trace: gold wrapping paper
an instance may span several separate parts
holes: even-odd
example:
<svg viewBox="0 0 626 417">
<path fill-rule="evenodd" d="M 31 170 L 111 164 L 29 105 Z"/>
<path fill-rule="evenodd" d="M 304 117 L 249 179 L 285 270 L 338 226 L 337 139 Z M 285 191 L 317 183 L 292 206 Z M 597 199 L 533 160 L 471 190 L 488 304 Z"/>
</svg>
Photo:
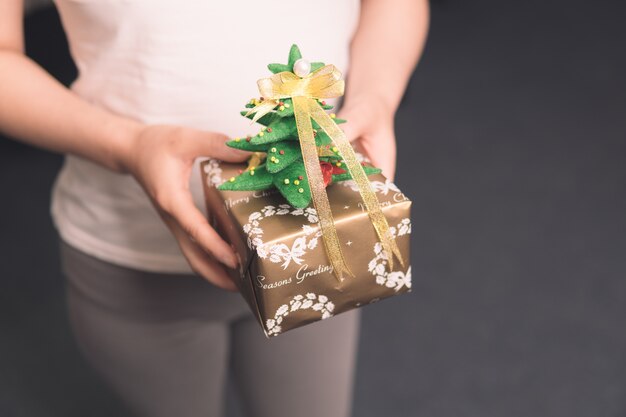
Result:
<svg viewBox="0 0 626 417">
<path fill-rule="evenodd" d="M 409 292 L 411 288 L 410 245 L 411 222 L 410 217 L 411 201 L 391 182 L 379 174 L 370 176 L 369 180 L 382 208 L 405 264 L 393 263 L 393 270 L 389 270 L 389 261 L 384 251 L 354 181 L 346 181 L 330 184 L 327 190 L 338 236 L 349 267 L 355 275 L 340 281 L 336 279 L 324 249 L 315 208 L 297 209 L 289 205 L 277 191 L 220 191 L 215 187 L 245 168 L 246 164 L 230 164 L 208 159 L 201 164 L 206 204 L 210 222 L 222 236 L 234 246 L 240 260 L 240 269 L 232 274 L 237 287 L 252 309 L 267 336 L 276 336 L 284 332 L 391 296 Z"/>
</svg>

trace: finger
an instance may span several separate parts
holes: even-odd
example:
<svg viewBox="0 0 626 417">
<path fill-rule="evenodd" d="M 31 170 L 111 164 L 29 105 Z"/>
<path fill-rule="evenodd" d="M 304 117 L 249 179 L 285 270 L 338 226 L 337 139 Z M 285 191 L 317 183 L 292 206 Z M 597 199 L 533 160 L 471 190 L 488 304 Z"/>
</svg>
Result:
<svg viewBox="0 0 626 417">
<path fill-rule="evenodd" d="M 250 157 L 250 152 L 248 152 L 232 148 L 226 145 L 226 143 L 229 139 L 227 136 L 219 133 L 209 132 L 202 132 L 199 136 L 192 141 L 190 150 L 193 154 L 192 157 L 206 156 L 222 160 L 228 162 L 240 162 L 244 161 Z"/>
<path fill-rule="evenodd" d="M 391 181 L 393 181 L 395 176 L 395 164 L 391 163 L 387 161 L 381 161 L 377 166 L 380 168 L 384 177 L 390 180 Z"/>
<path fill-rule="evenodd" d="M 367 153 L 370 159 L 372 165 L 382 170 L 383 174 L 383 175 L 387 176 L 389 173 L 389 162 L 386 157 L 375 152 L 369 151 L 368 149 Z"/>
<path fill-rule="evenodd" d="M 362 133 L 360 128 L 356 122 L 350 122 L 350 120 L 349 119 L 346 123 L 342 124 L 339 126 L 343 131 L 347 139 L 351 142 L 355 141 L 359 138 Z"/>
<path fill-rule="evenodd" d="M 219 235 L 209 224 L 207 220 L 201 212 L 197 209 L 189 192 L 185 191 L 172 196 L 172 206 L 165 209 L 174 219 L 183 231 L 204 250 L 208 253 L 212 254 L 215 258 L 230 268 L 237 268 L 238 262 L 233 250 Z"/>
<path fill-rule="evenodd" d="M 362 149 L 372 165 L 381 169 L 383 175 L 388 179 L 393 180 L 395 173 L 395 160 L 396 156 L 395 149 L 390 146 L 383 151 L 372 148 L 371 142 L 363 140 L 359 140 L 356 147 Z"/>
<path fill-rule="evenodd" d="M 220 288 L 231 291 L 235 291 L 238 289 L 225 269 L 221 264 L 213 259 L 197 245 L 189 239 L 185 232 L 181 228 L 175 224 L 171 224 L 171 229 L 184 255 L 194 272 L 201 276 L 214 285 Z"/>
</svg>

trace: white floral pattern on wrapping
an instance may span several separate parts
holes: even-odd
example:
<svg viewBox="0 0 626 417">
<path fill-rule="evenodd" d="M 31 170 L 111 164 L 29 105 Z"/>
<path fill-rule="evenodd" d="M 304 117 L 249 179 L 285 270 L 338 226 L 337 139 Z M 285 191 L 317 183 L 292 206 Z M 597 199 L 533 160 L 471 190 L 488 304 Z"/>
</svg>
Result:
<svg viewBox="0 0 626 417">
<path fill-rule="evenodd" d="M 387 269 L 388 259 L 383 250 L 380 242 L 376 242 L 374 246 L 375 257 L 368 263 L 368 271 L 372 273 L 375 277 L 376 283 L 393 289 L 397 292 L 404 287 L 411 289 L 411 267 L 409 267 L 406 273 L 402 271 L 393 271 L 389 272 Z M 395 227 L 390 227 L 391 236 L 397 237 L 407 235 L 411 233 L 411 222 L 409 218 L 405 218 Z"/>
<path fill-rule="evenodd" d="M 222 170 L 220 166 L 220 161 L 213 159 L 209 159 L 204 166 L 204 170 L 207 175 L 207 181 L 209 186 L 216 187 L 220 185 L 224 182 L 222 178 Z"/>
<path fill-rule="evenodd" d="M 300 310 L 305 310 L 310 309 L 319 312 L 322 320 L 331 317 L 335 306 L 326 295 L 317 295 L 313 293 L 308 293 L 305 295 L 297 295 L 292 298 L 288 304 L 284 304 L 279 307 L 276 312 L 273 319 L 268 319 L 266 322 L 266 329 L 268 336 L 276 336 L 281 333 L 282 330 L 281 325 L 284 319 L 291 313 Z"/>
<path fill-rule="evenodd" d="M 277 206 L 270 205 L 266 206 L 260 211 L 251 213 L 248 219 L 248 223 L 243 226 L 243 230 L 248 236 L 247 242 L 249 247 L 257 252 L 258 256 L 263 259 L 268 259 L 274 263 L 282 263 L 283 270 L 287 268 L 292 262 L 301 265 L 304 260 L 303 258 L 307 250 L 311 250 L 317 247 L 318 241 L 322 234 L 319 227 L 315 226 L 318 222 L 317 212 L 314 208 L 308 207 L 303 209 L 295 208 L 288 204 L 281 204 Z M 260 224 L 263 219 L 277 215 L 282 216 L 288 215 L 295 216 L 304 216 L 310 224 L 303 224 L 302 229 L 303 235 L 295 239 L 293 243 L 289 246 L 283 243 L 264 243 L 263 238 L 264 231 Z"/>
<path fill-rule="evenodd" d="M 391 181 L 389 179 L 385 179 L 385 181 L 379 181 L 375 180 L 370 182 L 372 188 L 374 192 L 386 195 L 391 191 L 396 192 L 401 192 L 399 188 Z M 340 182 L 340 183 L 358 193 L 359 189 L 354 180 L 348 180 Z"/>
</svg>

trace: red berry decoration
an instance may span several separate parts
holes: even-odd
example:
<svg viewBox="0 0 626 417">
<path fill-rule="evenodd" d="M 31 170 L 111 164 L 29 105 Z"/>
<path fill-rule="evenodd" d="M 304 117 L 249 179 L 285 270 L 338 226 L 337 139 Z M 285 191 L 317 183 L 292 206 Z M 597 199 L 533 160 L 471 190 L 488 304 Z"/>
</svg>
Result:
<svg viewBox="0 0 626 417">
<path fill-rule="evenodd" d="M 322 173 L 324 184 L 326 186 L 332 182 L 332 165 L 329 163 L 324 161 L 320 161 L 320 166 Z"/>
<path fill-rule="evenodd" d="M 332 175 L 342 174 L 346 172 L 346 171 L 328 162 L 320 161 L 320 166 L 322 173 L 325 186 L 328 186 L 332 181 Z"/>
</svg>

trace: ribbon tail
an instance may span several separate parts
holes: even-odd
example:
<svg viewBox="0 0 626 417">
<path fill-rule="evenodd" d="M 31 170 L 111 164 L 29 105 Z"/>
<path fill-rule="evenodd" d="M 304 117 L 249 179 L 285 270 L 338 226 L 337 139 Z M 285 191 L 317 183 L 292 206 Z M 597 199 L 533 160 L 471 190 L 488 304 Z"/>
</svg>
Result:
<svg viewBox="0 0 626 417">
<path fill-rule="evenodd" d="M 363 168 L 359 162 L 353 149 L 343 131 L 339 128 L 325 111 L 321 108 L 317 102 L 313 101 L 309 103 L 309 113 L 312 119 L 315 120 L 333 141 L 343 159 L 348 171 L 357 185 L 362 199 L 381 243 L 384 252 L 387 257 L 388 261 L 389 270 L 393 270 L 393 257 L 395 256 L 403 267 L 405 266 L 401 253 L 394 238 L 391 233 L 387 220 L 383 212 L 379 201 Z"/>
<path fill-rule="evenodd" d="M 318 156 L 309 109 L 313 106 L 309 104 L 312 100 L 306 97 L 297 96 L 293 98 L 294 112 L 302 153 L 303 160 L 311 192 L 313 203 L 318 215 L 323 240 L 329 260 L 335 274 L 340 281 L 344 280 L 344 275 L 354 276 L 347 264 L 340 245 L 324 183 Z"/>
<path fill-rule="evenodd" d="M 271 112 L 278 104 L 277 100 L 270 99 L 266 99 L 256 106 L 248 111 L 245 116 L 247 117 L 252 114 L 255 114 L 252 119 L 251 124 L 256 122 L 265 115 Z"/>
<path fill-rule="evenodd" d="M 257 167 L 262 163 L 266 156 L 267 155 L 263 152 L 253 152 L 248 161 L 248 164 L 247 168 L 248 170 L 253 169 Z"/>
</svg>

